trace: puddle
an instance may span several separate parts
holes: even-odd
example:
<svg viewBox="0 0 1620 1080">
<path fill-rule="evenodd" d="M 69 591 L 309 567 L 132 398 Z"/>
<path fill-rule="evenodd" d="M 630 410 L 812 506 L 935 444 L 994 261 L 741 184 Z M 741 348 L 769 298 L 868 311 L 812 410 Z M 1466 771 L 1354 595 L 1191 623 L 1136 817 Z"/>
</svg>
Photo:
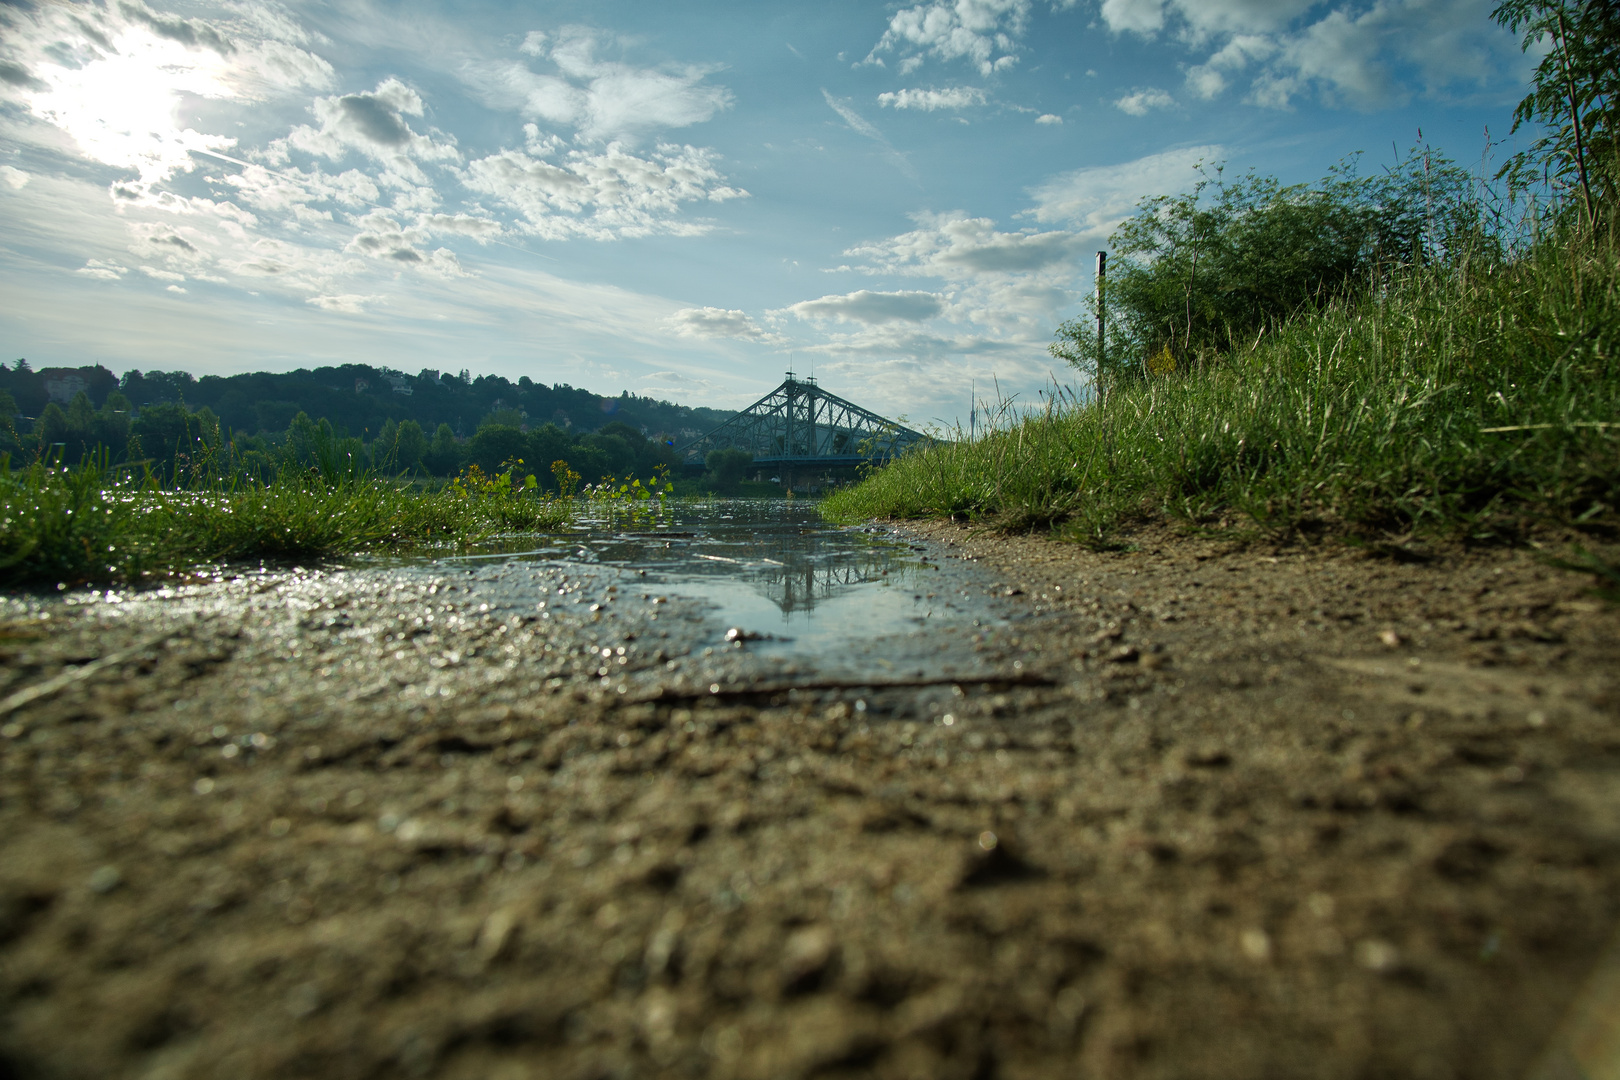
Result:
<svg viewBox="0 0 1620 1080">
<path fill-rule="evenodd" d="M 504 545 L 433 563 L 436 569 L 464 568 L 464 587 L 503 609 L 597 614 L 609 608 L 618 613 L 655 604 L 684 624 L 689 647 L 736 646 L 739 637 L 753 657 L 818 661 L 817 667 L 896 669 L 939 669 L 940 631 L 965 631 L 994 620 L 982 589 L 958 567 L 945 568 L 883 529 L 838 527 L 822 520 L 813 501 L 737 501 L 675 503 L 657 514 L 602 513 L 580 519 L 566 533 Z"/>
</svg>

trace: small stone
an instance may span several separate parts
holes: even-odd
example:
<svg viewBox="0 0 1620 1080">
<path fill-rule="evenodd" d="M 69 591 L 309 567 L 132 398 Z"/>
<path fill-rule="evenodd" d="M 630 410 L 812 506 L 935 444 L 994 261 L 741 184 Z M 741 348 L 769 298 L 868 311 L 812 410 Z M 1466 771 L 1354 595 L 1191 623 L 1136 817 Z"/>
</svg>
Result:
<svg viewBox="0 0 1620 1080">
<path fill-rule="evenodd" d="M 1379 635 L 1379 641 L 1385 646 L 1392 649 L 1400 646 L 1405 641 L 1404 636 L 1392 629 L 1385 629 Z"/>
<path fill-rule="evenodd" d="M 1122 645 L 1111 651 L 1108 657 L 1109 661 L 1115 663 L 1136 663 L 1140 658 L 1140 652 L 1135 646 L 1127 645 Z"/>
<path fill-rule="evenodd" d="M 479 932 L 475 947 L 475 952 L 481 963 L 487 964 L 497 959 L 506 951 L 518 922 L 514 912 L 510 909 L 504 908 L 492 913 L 484 920 Z"/>
<path fill-rule="evenodd" d="M 784 948 L 782 967 L 782 985 L 786 990 L 807 989 L 825 969 L 832 955 L 834 940 L 831 930 L 824 926 L 808 926 L 795 931 L 788 939 Z"/>
<path fill-rule="evenodd" d="M 1393 944 L 1379 939 L 1365 939 L 1357 943 L 1355 950 L 1355 956 L 1359 965 L 1368 970 L 1381 973 L 1395 969 L 1399 960 L 1399 952 Z"/>
<path fill-rule="evenodd" d="M 122 882 L 121 874 L 117 868 L 111 865 L 107 865 L 99 868 L 92 873 L 89 880 L 89 886 L 93 892 L 104 895 L 116 889 Z"/>
<path fill-rule="evenodd" d="M 1261 928 L 1250 928 L 1244 930 L 1240 936 L 1240 946 L 1242 951 L 1247 958 L 1256 962 L 1264 962 L 1270 959 L 1272 951 L 1271 941 L 1268 934 Z"/>
<path fill-rule="evenodd" d="M 319 989 L 314 983 L 305 983 L 296 987 L 289 993 L 287 1001 L 287 1011 L 294 1019 L 302 1019 L 311 1015 L 318 1011 L 322 1004 L 322 997 Z"/>
</svg>

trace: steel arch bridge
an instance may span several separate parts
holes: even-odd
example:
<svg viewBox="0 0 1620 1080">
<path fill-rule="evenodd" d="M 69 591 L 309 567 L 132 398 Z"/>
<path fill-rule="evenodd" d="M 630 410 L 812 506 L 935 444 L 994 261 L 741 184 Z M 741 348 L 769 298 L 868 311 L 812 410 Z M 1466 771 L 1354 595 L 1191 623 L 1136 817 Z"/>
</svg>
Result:
<svg viewBox="0 0 1620 1080">
<path fill-rule="evenodd" d="M 688 468 L 701 466 L 708 452 L 732 447 L 752 454 L 755 465 L 799 467 L 845 467 L 890 460 L 909 447 L 928 441 L 927 437 L 821 389 L 813 378 L 797 379 L 790 371 L 781 385 L 756 403 L 678 450 Z"/>
</svg>

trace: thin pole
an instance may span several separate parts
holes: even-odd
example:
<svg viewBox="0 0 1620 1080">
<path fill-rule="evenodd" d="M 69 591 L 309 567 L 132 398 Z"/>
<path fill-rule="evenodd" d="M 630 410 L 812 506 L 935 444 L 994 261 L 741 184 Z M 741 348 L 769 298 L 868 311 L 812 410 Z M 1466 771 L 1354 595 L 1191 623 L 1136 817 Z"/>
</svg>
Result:
<svg viewBox="0 0 1620 1080">
<path fill-rule="evenodd" d="M 1106 363 L 1105 316 L 1104 295 L 1107 251 L 1097 251 L 1096 256 L 1096 290 L 1097 310 L 1096 314 L 1098 358 L 1097 363 L 1097 386 L 1099 397 L 1104 393 L 1104 371 Z"/>
</svg>

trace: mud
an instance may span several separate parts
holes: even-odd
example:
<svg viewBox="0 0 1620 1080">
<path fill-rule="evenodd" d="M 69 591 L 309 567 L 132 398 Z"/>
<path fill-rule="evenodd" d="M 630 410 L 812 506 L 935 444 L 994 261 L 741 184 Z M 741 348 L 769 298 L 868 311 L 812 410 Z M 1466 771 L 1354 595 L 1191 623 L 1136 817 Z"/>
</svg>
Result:
<svg viewBox="0 0 1620 1080">
<path fill-rule="evenodd" d="M 22 1077 L 920 1077 L 1499 1077 L 1595 1075 L 1618 1038 L 1620 966 L 1600 961 L 1620 919 L 1620 614 L 1526 552 L 1458 553 L 1411 565 L 1339 549 L 1267 551 L 1149 532 L 1112 555 L 939 524 L 910 531 L 927 564 L 912 596 L 963 606 L 925 637 L 868 641 L 842 666 L 760 641 L 727 644 L 711 610 L 637 585 L 635 568 L 528 567 L 531 594 L 490 566 L 254 571 L 140 593 L 9 598 L 0 634 L 1 696 L 53 688 L 0 717 L 0 1074 Z"/>
</svg>

